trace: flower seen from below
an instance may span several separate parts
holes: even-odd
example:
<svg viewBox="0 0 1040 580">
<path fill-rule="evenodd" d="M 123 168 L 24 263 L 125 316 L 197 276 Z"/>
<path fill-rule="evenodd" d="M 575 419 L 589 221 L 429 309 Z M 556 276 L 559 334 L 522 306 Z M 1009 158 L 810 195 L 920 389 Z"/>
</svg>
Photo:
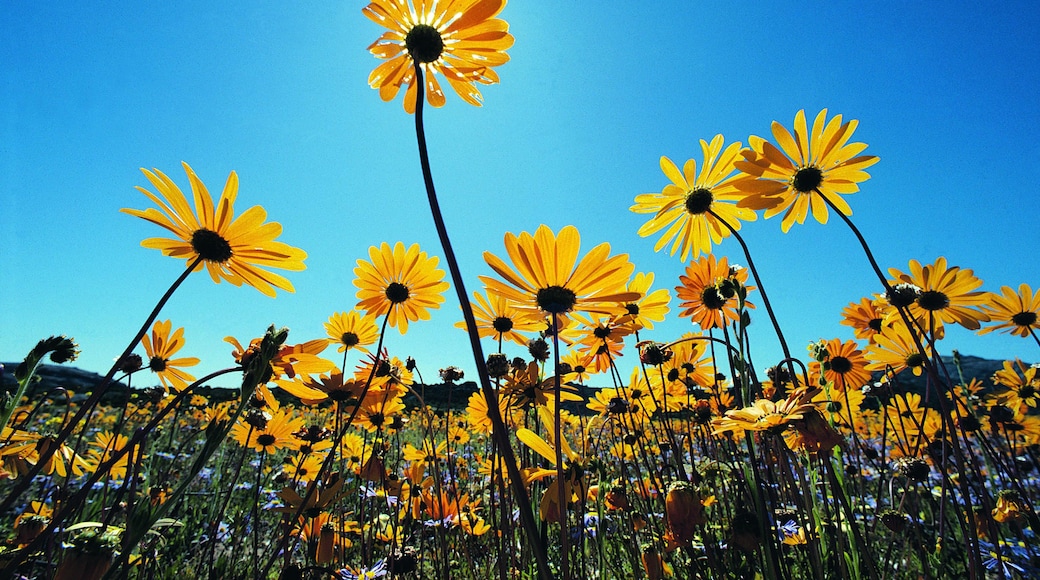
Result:
<svg viewBox="0 0 1040 580">
<path fill-rule="evenodd" d="M 856 339 L 865 339 L 872 343 L 876 334 L 880 333 L 884 324 L 889 305 L 879 296 L 874 298 L 864 297 L 857 303 L 851 303 L 842 310 L 842 317 L 841 324 L 852 328 Z"/>
<path fill-rule="evenodd" d="M 866 368 L 867 361 L 863 356 L 858 344 L 853 340 L 842 341 L 838 339 L 832 339 L 824 343 L 825 349 L 821 351 L 823 360 L 810 362 L 809 368 L 810 376 L 819 376 L 822 365 L 823 375 L 827 382 L 839 390 L 852 389 L 857 389 L 870 382 L 871 374 Z"/>
<path fill-rule="evenodd" d="M 334 313 L 324 325 L 329 339 L 329 343 L 338 345 L 338 352 L 346 352 L 353 349 L 368 353 L 367 347 L 378 342 L 379 330 L 374 317 L 363 315 L 355 310 L 348 312 Z"/>
<path fill-rule="evenodd" d="M 681 258 L 685 263 L 691 255 L 695 258 L 701 254 L 710 252 L 713 244 L 718 244 L 734 230 L 739 230 L 743 221 L 755 221 L 758 215 L 751 209 L 735 205 L 744 196 L 735 186 L 734 164 L 741 149 L 741 142 L 732 143 L 723 150 L 723 135 L 716 135 L 711 142 L 700 141 L 704 161 L 698 174 L 696 160 L 690 159 L 684 164 L 682 172 L 669 157 L 661 156 L 660 167 L 670 182 L 660 193 L 639 194 L 630 210 L 642 214 L 654 214 L 639 230 L 639 236 L 646 237 L 665 230 L 653 249 L 659 251 L 671 243 L 671 256 L 681 249 Z"/>
<path fill-rule="evenodd" d="M 983 305 L 994 325 L 980 329 L 978 333 L 983 334 L 996 330 L 1023 337 L 1036 336 L 1035 331 L 1040 329 L 1040 288 L 1035 292 L 1026 284 L 1021 284 L 1017 292 L 1012 287 L 1002 286 L 1000 296 L 992 292 L 989 302 Z"/>
<path fill-rule="evenodd" d="M 516 308 L 508 301 L 500 296 L 494 295 L 485 296 L 478 292 L 473 292 L 475 302 L 470 302 L 480 337 L 492 338 L 499 342 L 508 340 L 525 348 L 529 339 L 520 332 L 534 333 L 542 329 L 545 325 L 541 316 L 534 315 L 529 311 L 524 311 Z M 466 321 L 460 321 L 455 324 L 456 328 L 466 329 Z"/>
<path fill-rule="evenodd" d="M 417 93 L 415 63 L 419 63 L 424 70 L 426 99 L 434 108 L 443 106 L 446 99 L 436 74 L 441 74 L 465 102 L 481 107 L 482 96 L 475 84 L 494 84 L 500 80 L 493 68 L 507 62 L 510 58 L 505 51 L 513 45 L 514 39 L 508 32 L 508 23 L 496 17 L 505 6 L 507 0 L 446 0 L 442 2 L 432 2 L 409 0 L 374 0 L 362 10 L 366 17 L 387 29 L 367 50 L 384 61 L 369 75 L 369 86 L 378 90 L 383 101 L 393 100 L 402 86 L 407 86 L 403 107 L 409 114 L 415 111 Z"/>
<path fill-rule="evenodd" d="M 972 273 L 972 269 L 962 269 L 958 267 L 948 267 L 945 257 L 940 257 L 932 264 L 923 267 L 916 259 L 909 262 L 910 274 L 903 273 L 897 269 L 890 268 L 889 273 L 894 279 L 889 282 L 894 286 L 901 283 L 916 286 L 919 290 L 915 300 L 909 307 L 911 316 L 924 319 L 925 324 L 956 323 L 970 330 L 978 330 L 981 322 L 989 321 L 989 316 L 979 309 L 989 300 L 986 292 L 974 291 L 984 283 Z"/>
<path fill-rule="evenodd" d="M 863 356 L 869 361 L 865 368 L 869 371 L 882 371 L 897 374 L 906 369 L 910 369 L 915 376 L 922 376 L 927 360 L 917 347 L 910 332 L 904 324 L 898 322 L 885 328 L 883 332 L 876 335 L 874 343 L 867 346 Z M 925 344 L 926 355 L 931 356 L 931 347 Z"/>
<path fill-rule="evenodd" d="M 256 413 L 247 417 L 234 425 L 229 435 L 231 439 L 235 440 L 240 446 L 254 449 L 255 451 L 270 454 L 280 449 L 298 450 L 302 442 L 293 435 L 305 426 L 305 420 L 301 417 L 293 417 L 291 411 L 285 410 L 276 410 L 269 415 L 265 413 Z"/>
<path fill-rule="evenodd" d="M 415 244 L 406 248 L 402 242 L 398 242 L 392 247 L 384 241 L 379 247 L 374 246 L 369 249 L 370 261 L 358 260 L 354 271 L 355 277 L 354 284 L 357 288 L 358 308 L 373 316 L 386 315 L 390 326 L 398 328 L 402 334 L 407 333 L 408 323 L 430 319 L 429 310 L 437 309 L 444 300 L 442 293 L 450 286 L 444 279 L 444 271 L 437 268 L 438 257 L 430 257 Z"/>
<path fill-rule="evenodd" d="M 580 235 L 574 226 L 564 226 L 557 236 L 547 226 L 541 225 L 533 235 L 523 231 L 518 237 L 508 232 L 505 236 L 505 247 L 513 266 L 487 251 L 483 254 L 486 262 L 502 279 L 480 276 L 490 294 L 498 295 L 529 311 L 564 316 L 571 312 L 592 312 L 615 314 L 623 312 L 623 304 L 641 299 L 641 294 L 627 290 L 626 285 L 634 269 L 626 254 L 610 256 L 610 244 L 600 243 L 579 260 Z"/>
<path fill-rule="evenodd" d="M 680 276 L 681 285 L 676 287 L 676 295 L 680 303 L 680 317 L 688 317 L 703 330 L 721 327 L 731 321 L 737 321 L 741 315 L 737 312 L 736 292 L 741 289 L 748 291 L 754 290 L 755 286 L 745 286 L 748 276 L 747 269 L 730 266 L 727 258 L 716 259 L 714 255 L 708 254 L 691 263 L 687 268 L 685 274 Z M 744 308 L 754 308 L 754 304 L 744 301 Z"/>
<path fill-rule="evenodd" d="M 292 284 L 282 276 L 271 272 L 267 268 L 299 271 L 305 269 L 306 252 L 275 240 L 283 230 L 278 222 L 264 223 L 266 212 L 261 206 L 253 206 L 235 219 L 234 207 L 239 185 L 237 174 L 231 171 L 216 208 L 206 187 L 188 164 L 183 163 L 190 181 L 194 198 L 195 212 L 191 209 L 184 194 L 172 180 L 157 169 L 142 171 L 156 189 L 158 195 L 140 186 L 136 187 L 162 210 L 151 208 L 140 210 L 124 208 L 122 212 L 147 220 L 172 232 L 176 238 L 147 238 L 141 246 L 161 250 L 164 255 L 186 259 L 189 264 L 201 258 L 214 282 L 226 281 L 236 286 L 246 284 L 271 297 L 275 296 L 275 289 L 294 292 Z"/>
<path fill-rule="evenodd" d="M 635 273 L 627 286 L 628 290 L 642 295 L 641 299 L 631 302 L 625 303 L 624 307 L 627 313 L 624 317 L 632 324 L 635 331 L 644 329 L 653 330 L 655 322 L 663 322 L 669 310 L 670 296 L 667 289 L 663 288 L 651 291 L 650 287 L 654 280 L 654 273 Z"/>
<path fill-rule="evenodd" d="M 179 358 L 175 359 L 170 358 L 184 346 L 183 328 L 177 328 L 171 335 L 172 324 L 170 320 L 155 322 L 150 337 L 146 334 L 140 339 L 148 360 L 147 367 L 155 373 L 166 388 L 171 386 L 177 390 L 182 390 L 195 380 L 194 376 L 183 371 L 179 367 L 188 367 L 196 365 L 200 362 L 198 358 L 192 357 Z"/>
<path fill-rule="evenodd" d="M 826 223 L 828 218 L 827 200 L 842 214 L 849 216 L 853 212 L 842 196 L 859 191 L 858 184 L 871 177 L 863 170 L 879 161 L 876 156 L 860 155 L 868 146 L 863 143 L 848 143 L 859 122 L 854 119 L 843 123 L 841 114 L 826 121 L 827 109 L 823 109 L 815 118 L 811 134 L 808 129 L 804 109 L 796 114 L 793 135 L 778 122 L 771 123 L 776 145 L 754 135 L 749 138 L 750 149 L 742 151 L 743 160 L 735 162 L 735 167 L 748 176 L 733 183 L 746 195 L 737 205 L 757 210 L 765 210 L 766 219 L 782 213 L 781 230 L 786 233 L 795 222 L 803 223 L 810 211 L 817 222 Z"/>
</svg>

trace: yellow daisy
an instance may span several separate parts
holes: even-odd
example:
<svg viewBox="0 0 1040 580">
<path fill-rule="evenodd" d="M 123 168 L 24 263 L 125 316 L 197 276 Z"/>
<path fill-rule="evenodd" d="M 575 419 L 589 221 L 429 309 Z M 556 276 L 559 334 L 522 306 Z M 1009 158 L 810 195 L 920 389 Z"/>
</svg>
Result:
<svg viewBox="0 0 1040 580">
<path fill-rule="evenodd" d="M 479 336 L 493 338 L 500 343 L 504 340 L 509 340 L 523 347 L 527 345 L 529 338 L 519 332 L 534 333 L 545 327 L 544 320 L 538 316 L 533 316 L 531 312 L 517 309 L 508 300 L 496 295 L 485 296 L 478 292 L 472 293 L 476 301 L 471 303 L 472 310 L 477 324 Z M 459 321 L 454 326 L 466 330 L 466 321 Z"/>
<path fill-rule="evenodd" d="M 695 159 L 687 160 L 681 172 L 672 160 L 662 155 L 660 162 L 661 169 L 672 182 L 659 193 L 639 194 L 630 210 L 636 213 L 655 214 L 639 230 L 639 236 L 646 237 L 668 228 L 655 245 L 655 251 L 659 251 L 671 242 L 671 256 L 681 249 L 681 258 L 685 263 L 691 255 L 695 258 L 702 253 L 710 252 L 713 244 L 718 244 L 731 234 L 730 227 L 739 231 L 742 221 L 754 221 L 758 216 L 753 210 L 735 205 L 743 195 L 735 186 L 734 164 L 741 149 L 741 142 L 732 143 L 723 150 L 724 138 L 720 133 L 710 143 L 700 140 L 704 161 L 699 175 Z"/>
<path fill-rule="evenodd" d="M 808 131 L 804 109 L 796 113 L 794 136 L 778 122 L 772 122 L 772 133 L 779 147 L 757 136 L 748 137 L 750 148 L 741 152 L 744 160 L 735 162 L 736 168 L 746 174 L 748 178 L 736 180 L 733 185 L 747 194 L 737 206 L 764 210 L 767 219 L 783 212 L 781 230 L 786 233 L 795 222 L 803 223 L 810 210 L 817 222 L 826 223 L 828 218 L 827 200 L 839 211 L 848 217 L 853 212 L 842 196 L 858 191 L 858 184 L 870 178 L 864 169 L 879 161 L 876 156 L 860 155 L 868 146 L 863 143 L 848 143 L 859 121 L 853 120 L 842 123 L 842 116 L 838 115 L 827 121 L 827 109 L 823 109 L 814 120 L 812 132 Z"/>
<path fill-rule="evenodd" d="M 295 289 L 287 279 L 264 268 L 276 268 L 295 271 L 304 270 L 305 251 L 274 240 L 282 233 L 281 225 L 276 222 L 264 223 L 266 212 L 261 206 L 253 206 L 235 219 L 233 206 L 238 192 L 238 176 L 231 171 L 216 209 L 206 187 L 187 163 L 182 163 L 191 183 L 194 199 L 195 213 L 190 207 L 183 193 L 171 179 L 157 169 L 141 170 L 157 190 L 158 195 L 140 186 L 136 188 L 158 205 L 162 211 L 152 208 L 141 210 L 123 208 L 122 212 L 139 217 L 167 229 L 175 234 L 177 238 L 147 238 L 141 246 L 161 250 L 164 255 L 186 259 L 190 265 L 201 258 L 214 282 L 226 281 L 237 286 L 248 284 L 268 296 L 275 296 L 275 288 L 291 292 Z"/>
<path fill-rule="evenodd" d="M 438 308 L 444 300 L 442 293 L 450 286 L 443 280 L 444 271 L 437 268 L 438 257 L 427 257 L 426 252 L 420 251 L 418 244 L 413 244 L 406 249 L 402 242 L 398 242 L 392 247 L 385 242 L 379 247 L 372 246 L 369 251 L 370 261 L 358 260 L 354 273 L 356 277 L 353 284 L 359 288 L 357 295 L 359 302 L 357 307 L 374 316 L 387 315 L 389 325 L 398 328 L 402 334 L 406 333 L 409 322 L 430 319 L 429 310 Z"/>
<path fill-rule="evenodd" d="M 183 328 L 179 328 L 171 333 L 172 324 L 170 320 L 154 322 L 150 339 L 146 333 L 141 340 L 148 362 L 148 368 L 157 374 L 164 387 L 168 388 L 172 385 L 176 390 L 182 390 L 195 381 L 195 377 L 177 368 L 197 365 L 201 361 L 194 357 L 171 359 L 174 354 L 184 346 Z"/>
<path fill-rule="evenodd" d="M 378 340 L 379 330 L 374 317 L 361 314 L 355 310 L 347 312 L 334 313 L 324 325 L 331 344 L 338 344 L 338 352 L 345 352 L 351 349 L 356 349 L 362 352 L 369 353 L 367 346 L 375 344 Z"/>
<path fill-rule="evenodd" d="M 978 330 L 981 322 L 989 321 L 989 316 L 978 308 L 986 304 L 988 297 L 985 292 L 973 291 L 984 283 L 972 273 L 972 269 L 962 269 L 958 267 L 948 267 L 945 257 L 938 257 L 934 264 L 923 266 L 916 260 L 909 261 L 910 273 L 906 274 L 894 268 L 889 269 L 889 273 L 895 279 L 889 282 L 894 286 L 901 283 L 913 285 L 919 289 L 916 299 L 910 306 L 910 314 L 916 318 L 922 318 L 928 323 L 927 315 L 933 315 L 936 322 L 956 323 L 971 330 Z M 889 316 L 899 316 L 896 312 Z"/>
<path fill-rule="evenodd" d="M 435 74 L 441 73 L 459 96 L 472 105 L 481 106 L 482 95 L 473 83 L 492 84 L 499 82 L 498 74 L 492 69 L 510 60 L 505 51 L 513 45 L 514 39 L 508 32 L 508 23 L 496 17 L 505 6 L 507 0 L 447 0 L 440 2 L 405 0 L 375 0 L 363 9 L 365 16 L 388 29 L 367 49 L 376 56 L 385 61 L 369 75 L 369 85 L 378 90 L 383 101 L 393 100 L 402 86 L 407 85 L 403 108 L 413 114 L 416 105 L 415 62 L 420 63 L 424 72 L 427 100 L 432 106 L 441 107 L 445 102 L 445 97 Z"/>
<path fill-rule="evenodd" d="M 1019 336 L 1026 337 L 1032 335 L 1036 338 L 1035 330 L 1040 329 L 1040 288 L 1034 293 L 1029 285 L 1022 283 L 1017 292 L 1012 288 L 1007 286 L 1002 286 L 1000 295 L 991 293 L 989 302 L 983 305 L 995 325 L 980 329 L 978 334 L 984 334 L 995 330 L 999 330 Z"/>
<path fill-rule="evenodd" d="M 574 226 L 564 226 L 556 236 L 548 226 L 541 225 L 533 235 L 523 231 L 519 237 L 508 232 L 505 236 L 505 248 L 513 263 L 512 267 L 486 250 L 483 255 L 486 262 L 505 281 L 485 276 L 479 276 L 489 291 L 511 301 L 520 308 L 552 314 L 566 315 L 571 312 L 593 312 L 616 314 L 622 309 L 622 304 L 640 299 L 642 294 L 627 290 L 626 285 L 634 269 L 626 254 L 610 256 L 610 244 L 603 243 L 595 247 L 578 261 L 580 235 Z"/>
</svg>

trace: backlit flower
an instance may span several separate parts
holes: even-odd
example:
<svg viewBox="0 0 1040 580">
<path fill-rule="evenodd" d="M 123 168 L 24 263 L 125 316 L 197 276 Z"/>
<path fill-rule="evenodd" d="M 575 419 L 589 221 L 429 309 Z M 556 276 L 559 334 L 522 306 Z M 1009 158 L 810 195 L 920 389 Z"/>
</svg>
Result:
<svg viewBox="0 0 1040 580">
<path fill-rule="evenodd" d="M 667 157 L 662 156 L 660 162 L 661 169 L 672 182 L 659 193 L 639 194 L 630 210 L 636 213 L 655 214 L 639 230 L 639 235 L 645 237 L 666 230 L 655 245 L 655 251 L 659 251 L 671 242 L 671 256 L 681 249 L 681 258 L 685 263 L 691 255 L 695 258 L 702 253 L 710 253 L 713 243 L 718 244 L 731 234 L 730 227 L 739 231 L 742 221 L 754 221 L 758 216 L 753 210 L 735 205 L 743 195 L 734 185 L 734 163 L 741 149 L 741 142 L 732 143 L 723 150 L 724 139 L 721 134 L 715 136 L 710 143 L 700 140 L 704 161 L 698 175 L 696 160 L 690 159 L 684 165 L 682 171 Z"/>
<path fill-rule="evenodd" d="M 860 155 L 868 146 L 863 143 L 848 143 L 859 122 L 854 119 L 843 123 L 842 116 L 838 115 L 827 121 L 827 109 L 823 109 L 815 118 L 811 134 L 808 129 L 804 109 L 795 114 L 794 136 L 778 122 L 772 122 L 772 130 L 777 146 L 757 136 L 748 137 L 750 148 L 741 152 L 744 160 L 735 162 L 736 168 L 749 176 L 733 183 L 747 195 L 737 204 L 741 207 L 764 210 L 767 219 L 784 212 L 780 228 L 786 233 L 795 222 L 803 223 L 810 211 L 819 223 L 826 223 L 828 218 L 827 200 L 846 216 L 853 212 L 842 196 L 859 191 L 858 184 L 871 177 L 863 170 L 879 161 L 876 156 Z"/>
<path fill-rule="evenodd" d="M 654 273 L 635 273 L 627 286 L 628 290 L 643 295 L 638 300 L 624 304 L 628 319 L 634 326 L 634 330 L 654 330 L 653 322 L 663 322 L 669 310 L 670 296 L 667 289 L 661 288 L 651 292 L 650 288 L 654 280 Z"/>
<path fill-rule="evenodd" d="M 535 312 L 564 315 L 571 312 L 597 312 L 609 314 L 618 313 L 623 303 L 636 301 L 642 296 L 625 288 L 634 269 L 626 254 L 609 256 L 610 246 L 606 243 L 599 244 L 578 260 L 580 236 L 575 226 L 564 226 L 556 236 L 547 226 L 541 225 L 533 236 L 525 231 L 518 236 L 507 233 L 504 240 L 507 253 L 513 263 L 512 267 L 486 250 L 483 255 L 486 262 L 503 280 L 480 276 L 489 291 L 515 303 L 519 307 Z"/>
<path fill-rule="evenodd" d="M 918 377 L 922 374 L 927 360 L 917 347 L 910 333 L 904 324 L 898 322 L 887 328 L 881 333 L 876 335 L 874 343 L 867 346 L 863 356 L 869 361 L 865 368 L 870 371 L 886 371 L 890 370 L 894 375 L 908 368 Z M 931 357 L 931 347 L 924 345 L 927 354 Z"/>
<path fill-rule="evenodd" d="M 442 293 L 450 286 L 443 280 L 444 271 L 437 268 L 438 257 L 427 257 L 426 252 L 420 251 L 418 244 L 413 244 L 406 249 L 402 242 L 398 242 L 392 247 L 385 242 L 378 247 L 372 246 L 369 251 L 370 261 L 358 260 L 354 273 L 356 277 L 353 284 L 360 289 L 356 292 L 359 302 L 357 307 L 374 316 L 386 315 L 390 326 L 398 328 L 402 334 L 406 333 L 409 322 L 430 319 L 429 310 L 438 308 L 444 300 Z"/>
<path fill-rule="evenodd" d="M 367 48 L 377 57 L 386 60 L 369 75 L 369 85 L 378 90 L 383 101 L 393 100 L 402 86 L 407 85 L 403 108 L 413 114 L 416 104 L 415 61 L 423 67 L 426 87 L 426 99 L 433 107 L 444 106 L 445 98 L 436 74 L 442 74 L 455 91 L 468 103 L 480 107 L 483 98 L 474 83 L 491 84 L 498 83 L 499 77 L 492 68 L 508 62 L 509 58 L 505 51 L 513 45 L 514 39 L 508 32 L 508 23 L 496 17 L 506 4 L 506 0 L 446 0 L 439 2 L 407 0 L 374 0 L 362 10 L 366 17 L 389 29 Z"/>
<path fill-rule="evenodd" d="M 288 410 L 275 410 L 271 415 L 265 416 L 266 420 L 250 421 L 240 421 L 233 426 L 230 435 L 239 445 L 270 454 L 280 449 L 298 450 L 302 442 L 293 435 L 305 426 L 305 420 L 301 417 L 293 417 Z"/>
<path fill-rule="evenodd" d="M 901 283 L 914 285 L 920 289 L 915 301 L 909 306 L 911 315 L 929 321 L 928 315 L 934 316 L 934 322 L 956 323 L 971 330 L 977 330 L 980 326 L 979 321 L 989 321 L 989 316 L 978 308 L 986 303 L 988 298 L 986 292 L 974 291 L 984 283 L 972 273 L 972 269 L 962 269 L 958 267 L 948 267 L 945 257 L 939 257 L 932 265 L 922 266 L 916 259 L 909 262 L 910 271 L 908 275 L 894 268 L 889 268 L 892 286 Z"/>
<path fill-rule="evenodd" d="M 851 303 L 842 310 L 842 317 L 841 324 L 852 328 L 855 338 L 867 340 L 873 344 L 875 334 L 880 333 L 884 324 L 887 312 L 891 308 L 879 297 L 874 298 L 864 297 L 857 303 Z"/>
<path fill-rule="evenodd" d="M 738 320 L 736 292 L 741 287 L 748 291 L 754 290 L 755 286 L 745 286 L 748 276 L 747 270 L 741 268 L 731 267 L 726 257 L 717 260 L 714 255 L 709 254 L 702 257 L 688 266 L 684 275 L 680 276 L 681 286 L 676 286 L 676 295 L 680 302 L 680 317 L 689 317 L 704 330 L 723 326 L 729 322 Z M 755 308 L 751 302 L 745 302 L 744 308 Z"/>
<path fill-rule="evenodd" d="M 471 302 L 472 311 L 477 325 L 479 336 L 492 338 L 501 343 L 502 340 L 508 340 L 525 347 L 530 339 L 519 332 L 535 333 L 545 327 L 543 319 L 539 316 L 535 316 L 530 312 L 517 309 L 507 300 L 497 295 L 490 295 L 486 297 L 478 292 L 473 292 L 476 302 Z M 466 330 L 466 321 L 459 321 L 454 326 Z"/>
<path fill-rule="evenodd" d="M 191 357 L 172 359 L 173 355 L 184 346 L 183 328 L 177 328 L 171 335 L 172 322 L 167 320 L 155 322 L 150 337 L 146 334 L 142 337 L 141 341 L 148 359 L 148 368 L 157 374 L 164 387 L 172 386 L 178 390 L 183 390 L 196 378 L 176 367 L 187 367 L 196 365 L 200 362 L 198 358 Z"/>
<path fill-rule="evenodd" d="M 334 313 L 324 325 L 331 344 L 338 344 L 338 352 L 344 352 L 355 349 L 368 354 L 367 346 L 374 344 L 378 341 L 379 330 L 374 317 L 360 314 L 356 309 L 348 312 Z"/>
<path fill-rule="evenodd" d="M 1029 285 L 1022 283 L 1017 292 L 1012 287 L 1002 286 L 1000 295 L 991 292 L 989 302 L 982 305 L 995 325 L 980 329 L 978 333 L 983 334 L 996 330 L 1024 337 L 1030 336 L 1034 331 L 1040 329 L 1040 288 L 1034 293 Z"/>
<path fill-rule="evenodd" d="M 823 375 L 827 382 L 839 390 L 852 389 L 857 389 L 870 382 L 871 374 L 866 368 L 867 362 L 855 341 L 849 340 L 843 342 L 839 339 L 832 339 L 824 343 L 825 352 L 821 366 L 821 361 L 811 361 L 809 368 L 810 376 L 819 376 L 822 365 L 823 369 Z"/>
<path fill-rule="evenodd" d="M 161 250 L 164 255 L 185 259 L 190 263 L 201 257 L 214 282 L 226 281 L 236 286 L 246 283 L 268 296 L 275 296 L 275 288 L 291 292 L 295 289 L 287 279 L 266 269 L 273 268 L 295 271 L 304 270 L 305 251 L 274 240 L 282 233 L 282 226 L 276 222 L 264 223 L 266 212 L 261 206 L 253 206 L 235 219 L 233 206 L 238 192 L 238 176 L 231 171 L 216 209 L 207 188 L 187 163 L 182 163 L 192 185 L 195 209 L 194 213 L 181 190 L 171 179 L 157 169 L 141 170 L 157 190 L 158 195 L 138 185 L 137 189 L 158 205 L 162 211 L 152 208 L 144 210 L 122 208 L 122 212 L 145 219 L 174 233 L 177 238 L 147 238 L 141 246 Z"/>
</svg>

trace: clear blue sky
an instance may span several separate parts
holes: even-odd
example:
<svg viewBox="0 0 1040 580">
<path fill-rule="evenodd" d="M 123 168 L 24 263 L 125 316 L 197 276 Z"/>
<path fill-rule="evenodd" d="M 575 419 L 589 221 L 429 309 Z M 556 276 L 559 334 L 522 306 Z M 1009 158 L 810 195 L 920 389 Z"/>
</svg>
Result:
<svg viewBox="0 0 1040 580">
<path fill-rule="evenodd" d="M 478 289 L 477 275 L 491 273 L 480 257 L 485 248 L 502 256 L 502 234 L 573 224 L 582 232 L 584 250 L 604 240 L 658 278 L 654 287 L 674 288 L 685 265 L 635 233 L 646 217 L 628 212 L 634 196 L 666 185 L 657 159 L 700 157 L 699 140 L 721 133 L 730 141 L 768 135 L 771 120 L 789 126 L 799 108 L 813 115 L 822 108 L 861 121 L 855 137 L 882 159 L 849 204 L 883 267 L 905 268 L 911 258 L 928 264 L 938 256 L 975 271 L 989 289 L 1039 283 L 1036 168 L 1039 163 L 1040 11 L 1033 3 L 696 3 L 684 1 L 646 3 L 513 1 L 502 12 L 516 41 L 498 84 L 484 89 L 485 107 L 475 109 L 449 93 L 447 107 L 428 110 L 427 133 L 440 200 L 470 291 Z M 308 251 L 307 271 L 287 274 L 298 292 L 268 299 L 252 288 L 213 284 L 204 273 L 192 276 L 159 317 L 186 328 L 183 355 L 202 358 L 196 376 L 229 365 L 228 334 L 247 341 L 273 323 L 290 326 L 292 343 L 321 336 L 328 315 L 355 306 L 352 268 L 372 244 L 401 241 L 441 255 L 422 187 L 411 116 L 367 86 L 367 75 L 379 62 L 365 49 L 382 31 L 360 13 L 364 3 L 186 2 L 164 3 L 17 2 L 6 5 L 0 32 L 0 360 L 17 361 L 41 338 L 64 332 L 81 344 L 80 366 L 103 373 L 184 264 L 138 244 L 165 231 L 118 210 L 150 207 L 133 186 L 147 184 L 138 167 L 160 168 L 187 190 L 180 162 L 190 163 L 216 196 L 231 169 L 240 174 L 239 212 L 258 203 L 285 227 L 281 240 Z M 843 306 L 880 289 L 851 233 L 834 217 L 827 226 L 807 222 L 782 236 L 778 218 L 747 224 L 743 230 L 796 356 L 810 340 L 852 335 L 839 321 Z M 473 368 L 451 293 L 444 307 L 404 336 L 392 331 L 387 344 L 393 355 L 415 357 L 428 382 L 447 364 Z M 1038 360 L 1036 344 L 1013 336 L 951 331 L 941 348 L 984 357 Z M 765 316 L 753 325 L 757 366 L 771 365 L 780 352 Z M 667 341 L 692 328 L 673 303 L 672 319 L 647 338 Z M 745 264 L 736 242 L 726 241 L 717 252 Z M 631 351 L 619 363 L 624 370 L 636 361 Z"/>
</svg>

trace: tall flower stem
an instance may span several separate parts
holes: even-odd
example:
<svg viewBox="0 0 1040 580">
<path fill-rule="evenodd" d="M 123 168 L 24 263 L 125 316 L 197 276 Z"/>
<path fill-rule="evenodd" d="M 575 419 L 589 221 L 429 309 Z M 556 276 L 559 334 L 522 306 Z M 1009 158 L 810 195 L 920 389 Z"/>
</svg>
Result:
<svg viewBox="0 0 1040 580">
<path fill-rule="evenodd" d="M 734 227 L 721 216 L 708 208 L 707 212 L 725 226 L 740 245 L 747 260 L 749 268 L 755 280 L 758 284 L 758 289 L 767 312 L 781 346 L 785 358 L 788 362 L 793 358 L 787 343 L 774 312 L 770 301 L 766 292 L 761 278 L 755 266 L 748 247 L 742 237 Z M 794 369 L 788 364 L 792 379 L 795 377 Z"/>
<path fill-rule="evenodd" d="M 135 336 L 101 381 L 95 387 L 91 395 L 80 407 L 72 418 L 64 424 L 63 429 L 54 437 L 54 444 L 40 451 L 38 460 L 19 481 L 0 505 L 0 513 L 6 513 L 17 499 L 28 489 L 34 479 L 73 432 L 82 419 L 96 406 L 107 391 L 109 385 L 125 359 L 131 354 L 165 305 L 176 290 L 196 268 L 201 262 L 203 258 L 199 256 L 194 259 L 160 299 Z"/>
<path fill-rule="evenodd" d="M 973 580 L 985 569 L 981 559 L 981 549 L 976 535 L 967 531 L 976 529 L 975 511 L 970 504 L 971 492 L 965 478 L 958 478 L 958 483 L 962 495 L 969 506 L 963 510 L 967 520 L 961 522 L 962 529 L 969 541 L 971 564 L 968 571 Z M 872 268 L 889 296 L 892 294 L 892 287 L 876 261 L 870 248 L 864 237 L 848 216 L 837 208 L 834 203 L 817 190 L 815 192 L 839 215 L 857 238 Z M 926 370 L 936 386 L 942 384 L 935 362 L 927 353 L 918 334 L 911 323 L 912 319 L 905 308 L 897 308 L 911 335 L 918 350 L 924 358 Z M 964 454 L 957 437 L 950 438 L 954 452 L 953 455 L 960 473 L 969 473 L 964 464 Z M 944 428 L 949 428 L 949 414 L 944 401 L 944 397 L 939 396 L 938 400 Z M 982 502 L 987 503 L 985 494 Z"/>
<path fill-rule="evenodd" d="M 416 88 L 415 126 L 422 172 L 432 215 L 464 317 L 481 388 L 488 405 L 488 414 L 493 426 L 493 437 L 506 466 L 512 490 L 518 501 L 520 520 L 529 544 L 534 554 L 540 579 L 547 580 L 553 577 L 548 565 L 545 549 L 541 542 L 529 497 L 523 484 L 497 400 L 497 395 L 491 386 L 474 315 L 457 261 L 449 239 L 437 198 L 431 171 L 423 123 L 423 112 L 425 83 L 421 63 L 415 60 Z"/>
</svg>

